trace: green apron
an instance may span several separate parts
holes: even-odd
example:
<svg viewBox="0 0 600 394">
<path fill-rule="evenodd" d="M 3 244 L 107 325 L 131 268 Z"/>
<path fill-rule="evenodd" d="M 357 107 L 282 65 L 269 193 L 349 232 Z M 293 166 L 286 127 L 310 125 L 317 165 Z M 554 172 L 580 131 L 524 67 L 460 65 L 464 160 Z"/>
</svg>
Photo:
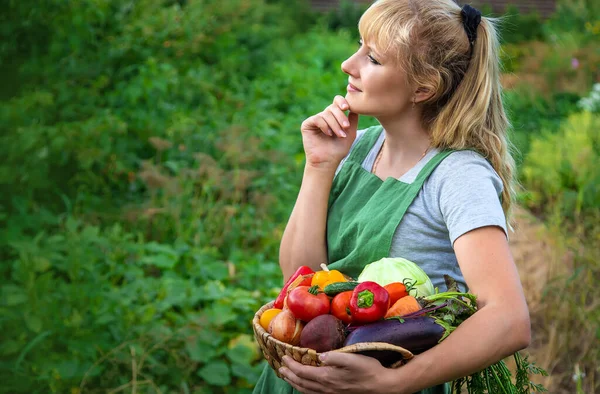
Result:
<svg viewBox="0 0 600 394">
<path fill-rule="evenodd" d="M 357 143 L 334 180 L 329 200 L 327 224 L 327 237 L 329 268 L 338 270 L 356 279 L 366 264 L 389 256 L 393 236 L 406 211 L 417 195 L 425 181 L 441 161 L 453 151 L 443 151 L 434 156 L 421 170 L 413 183 L 408 184 L 391 177 L 383 180 L 362 168 L 362 163 L 377 141 L 384 128 L 375 126 L 368 129 Z M 254 394 L 289 394 L 298 392 L 278 377 L 267 364 L 254 390 Z M 420 394 L 444 394 L 450 392 L 449 385 L 445 384 L 424 390 Z"/>
</svg>

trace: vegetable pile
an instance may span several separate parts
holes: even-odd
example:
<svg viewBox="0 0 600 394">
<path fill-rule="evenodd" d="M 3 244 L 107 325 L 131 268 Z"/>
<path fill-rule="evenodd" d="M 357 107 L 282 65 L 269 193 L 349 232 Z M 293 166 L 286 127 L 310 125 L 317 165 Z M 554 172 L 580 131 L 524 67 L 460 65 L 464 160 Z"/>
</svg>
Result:
<svg viewBox="0 0 600 394">
<path fill-rule="evenodd" d="M 423 270 L 411 261 L 399 258 L 385 258 L 367 265 L 355 281 L 336 270 L 329 270 L 324 263 L 321 271 L 314 272 L 308 267 L 302 265 L 283 287 L 272 308 L 264 311 L 260 318 L 260 325 L 276 339 L 289 344 L 313 349 L 318 352 L 324 352 L 362 343 L 386 343 L 402 347 L 414 354 L 422 353 L 441 342 L 477 310 L 476 297 L 472 294 L 459 291 L 457 283 L 450 276 L 445 276 L 447 292 L 436 292 L 429 278 Z M 546 390 L 542 387 L 529 381 L 529 374 L 546 374 L 517 353 L 514 355 L 517 369 L 515 384 L 503 360 L 477 373 L 453 382 L 452 393 L 460 393 L 464 385 L 470 394 L 498 393 L 517 394 Z M 400 353 L 391 356 L 387 351 L 369 351 L 363 354 L 376 358 L 386 367 L 393 365 L 403 357 Z"/>
</svg>

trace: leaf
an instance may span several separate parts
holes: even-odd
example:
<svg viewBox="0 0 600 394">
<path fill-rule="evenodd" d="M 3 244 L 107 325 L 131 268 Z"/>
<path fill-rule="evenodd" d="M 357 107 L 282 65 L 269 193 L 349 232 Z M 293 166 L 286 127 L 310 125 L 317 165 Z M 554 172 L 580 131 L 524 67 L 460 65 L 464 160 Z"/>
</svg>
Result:
<svg viewBox="0 0 600 394">
<path fill-rule="evenodd" d="M 147 251 L 152 253 L 168 255 L 174 258 L 177 258 L 177 253 L 171 246 L 167 245 L 160 244 L 155 242 L 151 242 L 144 245 L 144 249 Z"/>
<path fill-rule="evenodd" d="M 98 238 L 99 232 L 99 228 L 95 226 L 86 226 L 82 232 L 81 234 L 82 238 L 86 239 L 95 240 Z"/>
<path fill-rule="evenodd" d="M 0 345 L 0 355 L 5 356 L 9 356 L 14 354 L 18 352 L 21 347 L 21 346 L 18 341 L 8 340 L 3 340 L 3 341 Z"/>
<path fill-rule="evenodd" d="M 194 341 L 190 341 L 186 343 L 185 348 L 191 359 L 198 362 L 203 363 L 207 363 L 214 358 L 217 354 L 214 343 L 206 342 L 199 338 Z"/>
<path fill-rule="evenodd" d="M 27 302 L 28 298 L 27 294 L 19 287 L 14 285 L 6 285 L 2 287 L 2 297 L 4 305 L 9 306 L 13 306 L 21 304 Z"/>
<path fill-rule="evenodd" d="M 105 325 L 109 323 L 114 321 L 116 318 L 113 314 L 108 313 L 105 313 L 98 315 L 94 323 L 98 326 Z"/>
<path fill-rule="evenodd" d="M 28 328 L 32 331 L 36 333 L 39 333 L 42 329 L 43 323 L 42 325 L 42 320 L 38 317 L 34 315 L 29 314 L 25 314 L 24 317 L 25 323 Z"/>
<path fill-rule="evenodd" d="M 206 283 L 203 287 L 199 288 L 194 292 L 193 297 L 195 301 L 207 301 L 220 300 L 226 295 L 227 289 L 223 283 L 219 281 L 211 281 Z"/>
<path fill-rule="evenodd" d="M 141 323 L 147 323 L 151 321 L 156 318 L 157 313 L 157 309 L 156 305 L 150 304 L 149 304 L 141 310 L 143 311 L 140 316 L 139 314 L 141 321 Z M 163 308 L 162 303 L 158 304 L 162 307 L 161 311 L 163 311 L 169 308 L 171 306 L 164 307 Z"/>
<path fill-rule="evenodd" d="M 230 341 L 226 355 L 233 363 L 248 365 L 260 358 L 259 350 L 257 345 L 254 340 L 253 336 L 246 334 L 241 334 Z"/>
<path fill-rule="evenodd" d="M 165 167 L 172 171 L 173 174 L 177 174 L 180 170 L 180 166 L 177 162 L 171 161 L 166 161 L 164 164 Z"/>
<path fill-rule="evenodd" d="M 235 321 L 238 317 L 231 305 L 223 304 L 215 304 L 209 309 L 208 309 L 206 314 L 209 320 L 214 324 L 220 326 L 230 322 Z"/>
<path fill-rule="evenodd" d="M 206 277 L 207 279 L 218 280 L 224 280 L 229 277 L 229 273 L 228 268 L 225 262 L 221 261 L 204 261 L 201 263 L 196 267 L 199 271 L 197 275 Z"/>
<path fill-rule="evenodd" d="M 171 269 L 177 264 L 177 259 L 167 255 L 160 254 L 158 255 L 144 256 L 138 261 L 142 264 L 153 265 L 159 268 L 166 269 Z"/>
<path fill-rule="evenodd" d="M 18 357 L 15 363 L 15 369 L 19 368 L 20 364 L 28 353 L 32 349 L 39 343 L 49 335 L 53 332 L 49 330 L 43 332 L 36 336 L 33 340 L 29 342 L 21 352 Z"/>
<path fill-rule="evenodd" d="M 214 394 L 213 390 L 209 387 L 207 386 L 203 386 L 205 387 L 200 387 L 196 388 L 193 392 L 193 394 Z"/>
<path fill-rule="evenodd" d="M 251 349 L 243 345 L 237 345 L 226 352 L 227 357 L 235 364 L 239 364 L 243 365 L 248 364 L 252 361 L 256 353 Z"/>
<path fill-rule="evenodd" d="M 33 259 L 33 270 L 37 272 L 44 272 L 48 270 L 51 266 L 50 260 L 44 257 L 37 257 Z"/>
<path fill-rule="evenodd" d="M 231 365 L 232 375 L 241 378 L 245 380 L 249 383 L 253 385 L 257 382 L 262 372 L 266 365 L 266 362 L 260 363 L 254 366 L 238 364 Z"/>
<path fill-rule="evenodd" d="M 216 361 L 200 369 L 197 374 L 209 384 L 217 386 L 228 386 L 231 382 L 231 378 L 229 366 L 225 362 L 221 361 Z"/>
<path fill-rule="evenodd" d="M 59 375 L 63 379 L 71 379 L 75 377 L 80 375 L 80 370 L 84 368 L 80 364 L 77 360 L 66 360 L 59 363 L 55 368 Z"/>
</svg>

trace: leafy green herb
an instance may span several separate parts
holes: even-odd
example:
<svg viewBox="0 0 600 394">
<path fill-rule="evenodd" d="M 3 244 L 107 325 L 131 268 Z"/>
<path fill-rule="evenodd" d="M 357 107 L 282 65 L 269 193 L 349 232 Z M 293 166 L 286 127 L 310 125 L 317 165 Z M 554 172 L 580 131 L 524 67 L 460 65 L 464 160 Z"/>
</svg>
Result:
<svg viewBox="0 0 600 394">
<path fill-rule="evenodd" d="M 452 385 L 452 393 L 460 394 L 465 385 L 469 394 L 521 394 L 547 391 L 542 385 L 534 383 L 530 380 L 530 375 L 539 375 L 546 376 L 547 374 L 544 370 L 529 361 L 527 356 L 521 356 L 518 352 L 513 355 L 516 363 L 516 376 L 513 383 L 513 376 L 504 361 L 500 361 L 472 375 L 454 381 Z M 440 341 L 442 341 L 462 323 L 477 311 L 476 295 L 460 292 L 456 283 L 452 278 L 446 275 L 445 278 L 449 291 L 435 294 L 420 298 L 420 302 L 428 309 L 427 314 L 436 319 L 436 323 L 445 328 L 445 333 Z"/>
</svg>

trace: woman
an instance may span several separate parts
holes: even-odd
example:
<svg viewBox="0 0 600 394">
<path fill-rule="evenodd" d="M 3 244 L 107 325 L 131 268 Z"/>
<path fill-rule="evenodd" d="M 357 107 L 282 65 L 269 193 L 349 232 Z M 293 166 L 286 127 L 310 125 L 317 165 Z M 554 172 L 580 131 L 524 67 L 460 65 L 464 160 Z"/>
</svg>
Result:
<svg viewBox="0 0 600 394">
<path fill-rule="evenodd" d="M 286 279 L 302 264 L 317 269 L 322 262 L 355 277 L 366 264 L 384 257 L 404 257 L 420 265 L 439 289 L 445 289 L 443 277 L 447 272 L 478 297 L 478 311 L 440 344 L 419 355 L 399 369 L 387 369 L 370 357 L 332 352 L 324 354 L 322 367 L 305 366 L 285 357 L 281 380 L 267 367 L 254 391 L 258 393 L 287 393 L 295 390 L 305 393 L 438 393 L 448 392 L 448 382 L 480 370 L 525 347 L 531 342 L 529 314 L 518 275 L 507 244 L 507 218 L 513 198 L 513 161 L 508 151 L 506 135 L 508 124 L 501 99 L 497 37 L 492 22 L 470 6 L 460 8 L 451 0 L 377 0 L 365 13 L 358 24 L 362 40 L 357 52 L 341 65 L 349 80 L 347 97 L 339 96 L 322 112 L 306 119 L 301 126 L 306 162 L 300 193 L 281 241 L 280 266 Z M 376 117 L 381 125 L 357 132 L 358 114 Z"/>
</svg>

